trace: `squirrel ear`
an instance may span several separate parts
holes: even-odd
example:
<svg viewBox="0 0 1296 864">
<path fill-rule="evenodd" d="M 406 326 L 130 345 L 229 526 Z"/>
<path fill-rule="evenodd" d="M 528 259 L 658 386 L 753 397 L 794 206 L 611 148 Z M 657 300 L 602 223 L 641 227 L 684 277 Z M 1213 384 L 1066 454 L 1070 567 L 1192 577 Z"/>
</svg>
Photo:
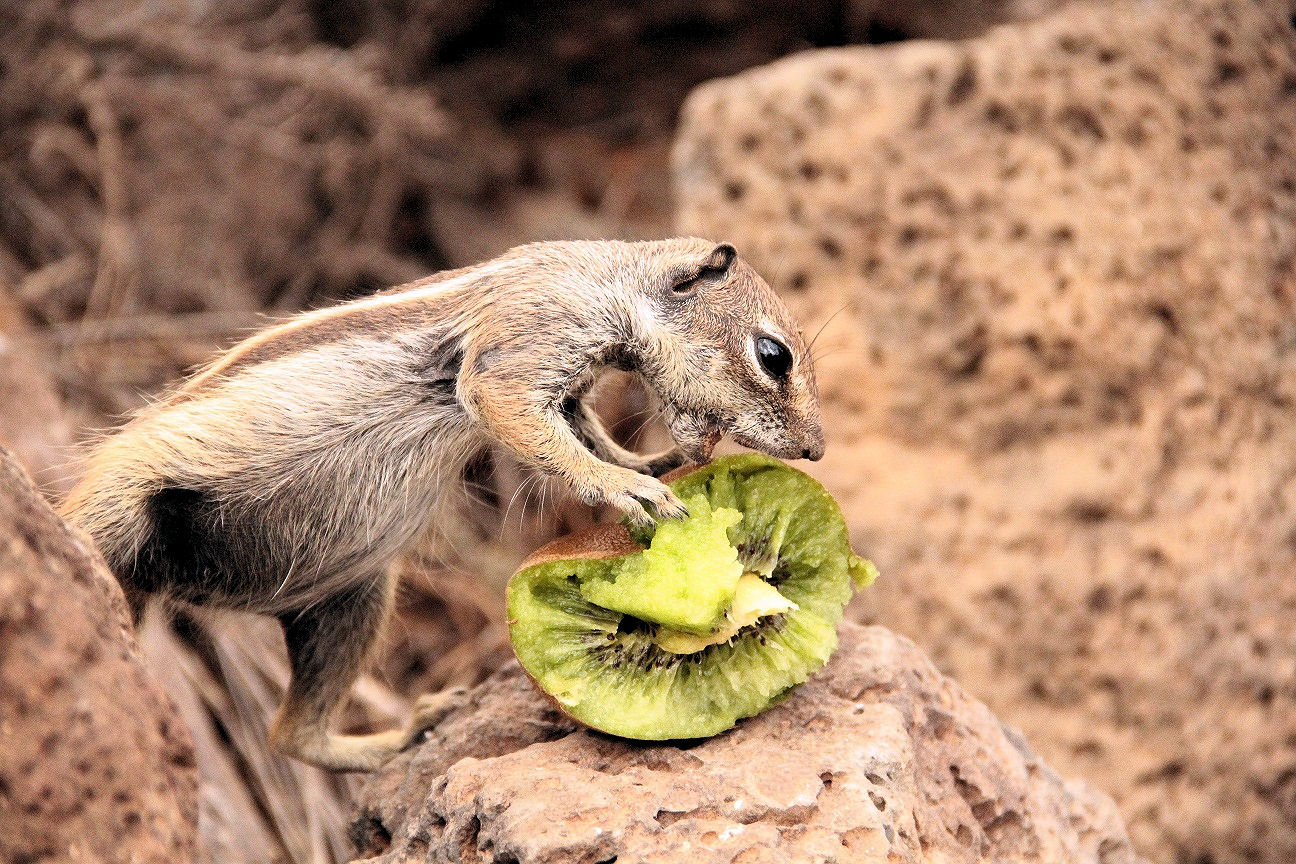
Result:
<svg viewBox="0 0 1296 864">
<path fill-rule="evenodd" d="M 690 296 L 695 292 L 701 282 L 725 275 L 736 259 L 737 253 L 732 245 L 724 243 L 715 247 L 695 269 L 692 266 L 672 280 L 672 293 L 677 296 Z"/>
<path fill-rule="evenodd" d="M 731 244 L 723 243 L 718 245 L 711 251 L 701 267 L 702 272 L 709 275 L 714 274 L 718 275 L 727 272 L 737 257 L 736 249 Z"/>
</svg>

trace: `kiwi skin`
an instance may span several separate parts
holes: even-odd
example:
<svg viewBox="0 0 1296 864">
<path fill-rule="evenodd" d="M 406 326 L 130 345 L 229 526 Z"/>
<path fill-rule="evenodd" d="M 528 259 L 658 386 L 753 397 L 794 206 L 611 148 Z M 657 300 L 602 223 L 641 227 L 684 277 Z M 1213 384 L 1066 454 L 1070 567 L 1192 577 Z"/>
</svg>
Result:
<svg viewBox="0 0 1296 864">
<path fill-rule="evenodd" d="M 624 524 L 598 524 L 554 540 L 536 550 L 518 567 L 516 573 L 536 565 L 561 560 L 599 560 L 630 555 L 642 551 L 643 547 L 634 541 Z"/>
<path fill-rule="evenodd" d="M 624 523 L 607 524 L 603 522 L 556 539 L 533 551 L 519 566 L 515 572 L 520 572 L 536 565 L 561 560 L 596 560 L 626 556 L 642 551 L 644 547 L 634 540 Z M 675 468 L 660 478 L 663 483 L 669 484 L 701 469 L 703 465 L 694 463 Z"/>
<path fill-rule="evenodd" d="M 622 525 L 597 525 L 579 533 L 560 538 L 537 550 L 522 564 L 510 585 L 510 607 L 514 588 L 523 573 L 535 567 L 560 562 L 564 564 L 630 556 L 643 551 L 651 535 L 651 529 L 645 533 Z M 733 724 L 734 715 L 730 715 L 728 725 L 692 724 L 685 723 L 676 727 L 676 735 L 660 734 L 651 727 L 637 726 L 632 719 L 627 726 L 620 722 L 604 721 L 607 725 L 594 718 L 588 722 L 567 706 L 556 691 L 548 692 L 540 677 L 546 674 L 537 668 L 535 674 L 526 668 L 518 643 L 514 642 L 513 647 L 524 669 L 545 695 L 559 710 L 583 726 L 620 736 L 650 740 L 684 739 L 715 734 Z M 751 454 L 739 457 L 730 457 L 705 465 L 689 466 L 672 472 L 664 479 L 675 484 L 701 470 L 714 468 L 724 472 L 733 470 L 743 477 L 753 472 L 760 473 L 762 465 L 775 466 L 813 482 L 801 472 L 776 460 Z M 817 655 L 821 666 L 836 645 L 836 634 L 830 630 L 826 633 L 820 630 L 822 640 L 811 654 L 800 654 L 805 660 Z M 809 620 L 802 618 L 802 627 L 820 628 L 839 618 L 841 613 L 839 605 L 836 612 L 819 610 L 820 617 Z M 840 512 L 826 491 L 815 483 L 818 490 L 813 499 L 829 505 L 836 514 L 835 520 L 842 530 Z M 771 691 L 765 707 L 780 701 L 800 681 L 791 681 L 783 692 Z M 855 577 L 857 584 L 864 584 L 855 572 L 855 563 L 865 563 L 850 553 L 851 565 L 848 572 Z M 848 585 L 840 585 L 835 591 L 849 591 Z M 509 624 L 512 632 L 519 622 L 510 620 Z M 838 592 L 838 601 L 828 601 L 830 606 L 835 602 L 845 603 Z M 845 575 L 839 570 L 833 580 Z M 628 713 L 627 720 L 638 716 Z M 807 631 L 802 629 L 798 631 L 803 637 Z M 757 713 L 765 708 L 756 708 L 752 713 Z M 737 719 L 751 714 L 737 714 Z M 709 483 L 709 479 L 702 479 L 698 482 Z M 724 722 L 723 714 L 717 722 Z M 816 525 L 817 521 L 803 524 Z"/>
</svg>

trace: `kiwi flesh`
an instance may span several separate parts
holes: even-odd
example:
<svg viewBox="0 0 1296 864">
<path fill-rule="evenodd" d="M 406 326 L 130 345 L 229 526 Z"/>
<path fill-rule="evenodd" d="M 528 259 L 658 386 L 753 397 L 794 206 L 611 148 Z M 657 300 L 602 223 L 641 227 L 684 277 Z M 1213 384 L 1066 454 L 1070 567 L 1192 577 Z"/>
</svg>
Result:
<svg viewBox="0 0 1296 864">
<path fill-rule="evenodd" d="M 581 594 L 594 605 L 674 630 L 697 635 L 707 635 L 719 627 L 733 601 L 743 570 L 734 547 L 729 542 L 728 529 L 742 520 L 739 511 L 724 507 L 713 509 L 705 495 L 697 494 L 688 498 L 689 519 L 659 524 L 648 548 L 607 568 L 605 572 L 580 584 Z"/>
<path fill-rule="evenodd" d="M 854 585 L 868 585 L 877 570 L 851 552 L 844 521 L 834 499 L 812 478 L 772 458 L 751 454 L 725 457 L 678 474 L 669 485 L 691 510 L 688 518 L 639 530 L 605 525 L 587 535 L 564 538 L 536 552 L 511 579 L 508 590 L 509 627 L 515 652 L 525 670 L 567 713 L 587 726 L 624 737 L 654 741 L 712 736 L 767 708 L 823 666 L 837 646 L 836 626 Z"/>
</svg>

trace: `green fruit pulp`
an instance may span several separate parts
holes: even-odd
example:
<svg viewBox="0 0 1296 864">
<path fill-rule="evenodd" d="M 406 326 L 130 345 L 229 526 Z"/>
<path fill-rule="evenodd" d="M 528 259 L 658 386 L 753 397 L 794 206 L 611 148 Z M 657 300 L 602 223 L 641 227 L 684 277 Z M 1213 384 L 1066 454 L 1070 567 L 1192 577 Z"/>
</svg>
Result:
<svg viewBox="0 0 1296 864">
<path fill-rule="evenodd" d="M 635 539 L 651 549 L 619 558 L 552 561 L 520 570 L 509 583 L 508 608 L 514 652 L 528 673 L 575 718 L 596 729 L 624 737 L 649 740 L 687 739 L 714 735 L 765 709 L 823 665 L 837 646 L 836 625 L 852 592 L 852 582 L 868 584 L 877 571 L 851 553 L 844 521 L 834 499 L 812 478 L 774 459 L 754 454 L 720 458 L 670 484 L 678 496 L 690 505 L 690 517 L 682 523 L 666 523 L 634 532 Z M 671 654 L 653 643 L 658 625 L 682 629 L 680 621 L 714 623 L 723 585 L 734 568 L 761 574 L 798 608 L 760 620 L 730 640 L 687 655 Z M 708 583 L 697 611 L 680 609 L 680 581 Z M 731 556 L 718 541 L 718 525 L 726 531 Z M 667 592 L 669 600 L 635 596 L 639 592 Z M 741 519 L 726 526 L 725 508 L 741 514 Z"/>
<path fill-rule="evenodd" d="M 639 554 L 619 559 L 580 584 L 581 595 L 596 606 L 694 635 L 706 635 L 720 626 L 732 601 L 743 569 L 726 531 L 742 519 L 740 512 L 726 507 L 713 510 L 705 495 L 696 494 L 685 500 L 691 514 L 686 519 L 659 524 L 648 548 Z"/>
</svg>

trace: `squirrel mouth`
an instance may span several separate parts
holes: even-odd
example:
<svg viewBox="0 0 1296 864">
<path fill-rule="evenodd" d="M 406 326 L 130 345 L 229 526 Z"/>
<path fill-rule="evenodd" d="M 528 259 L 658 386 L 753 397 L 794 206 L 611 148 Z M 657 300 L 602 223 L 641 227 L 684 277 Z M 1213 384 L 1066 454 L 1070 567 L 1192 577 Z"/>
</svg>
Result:
<svg viewBox="0 0 1296 864">
<path fill-rule="evenodd" d="M 683 411 L 672 403 L 666 403 L 665 408 L 665 418 L 672 437 L 683 452 L 691 461 L 701 464 L 710 461 L 714 448 L 724 434 L 720 423 L 714 418 Z"/>
<path fill-rule="evenodd" d="M 702 464 L 710 461 L 714 448 L 722 437 L 723 433 L 718 426 L 710 426 L 696 444 L 695 448 L 684 447 L 686 453 L 692 460 Z"/>
<path fill-rule="evenodd" d="M 796 459 L 804 456 L 800 445 L 773 445 L 742 433 L 735 433 L 734 440 L 741 446 L 772 456 L 783 459 Z"/>
</svg>

